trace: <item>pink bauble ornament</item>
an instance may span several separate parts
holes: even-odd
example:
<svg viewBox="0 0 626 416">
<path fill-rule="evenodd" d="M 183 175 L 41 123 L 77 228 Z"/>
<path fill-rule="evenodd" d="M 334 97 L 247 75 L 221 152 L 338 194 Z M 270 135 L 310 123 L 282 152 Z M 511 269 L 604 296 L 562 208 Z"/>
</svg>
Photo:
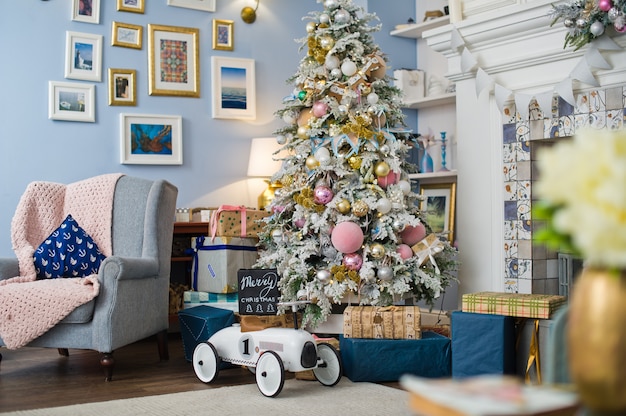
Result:
<svg viewBox="0 0 626 416">
<path fill-rule="evenodd" d="M 341 253 L 352 253 L 359 250 L 364 240 L 364 236 L 360 226 L 355 223 L 348 221 L 337 224 L 331 232 L 331 241 L 333 246 Z"/>
<path fill-rule="evenodd" d="M 349 254 L 344 254 L 342 264 L 349 270 L 359 271 L 362 266 L 363 262 L 362 256 L 358 253 L 347 253 Z"/>
<path fill-rule="evenodd" d="M 611 0 L 599 0 L 598 3 L 598 8 L 603 11 L 606 12 L 607 12 L 611 9 L 613 5 Z"/>
<path fill-rule="evenodd" d="M 302 228 L 305 224 L 305 218 L 299 218 L 294 221 L 294 225 L 299 228 Z"/>
<path fill-rule="evenodd" d="M 400 256 L 403 260 L 407 260 L 413 256 L 413 252 L 410 246 L 406 244 L 401 244 L 397 246 L 396 251 Z"/>
<path fill-rule="evenodd" d="M 328 203 L 333 199 L 334 195 L 332 190 L 330 187 L 323 185 L 317 186 L 314 190 L 314 199 L 315 203 L 319 204 L 324 205 Z"/>
<path fill-rule="evenodd" d="M 318 101 L 313 104 L 312 111 L 314 116 L 320 118 L 327 114 L 328 110 L 328 106 L 325 102 L 319 101 Z"/>
<path fill-rule="evenodd" d="M 426 235 L 426 230 L 424 225 L 420 223 L 418 226 L 407 226 L 401 233 L 402 242 L 407 245 L 411 246 L 422 240 Z"/>
<path fill-rule="evenodd" d="M 391 171 L 385 176 L 380 176 L 377 178 L 377 182 L 380 187 L 384 189 L 386 189 L 388 185 L 394 184 L 398 183 L 399 175 L 392 171 Z"/>
</svg>

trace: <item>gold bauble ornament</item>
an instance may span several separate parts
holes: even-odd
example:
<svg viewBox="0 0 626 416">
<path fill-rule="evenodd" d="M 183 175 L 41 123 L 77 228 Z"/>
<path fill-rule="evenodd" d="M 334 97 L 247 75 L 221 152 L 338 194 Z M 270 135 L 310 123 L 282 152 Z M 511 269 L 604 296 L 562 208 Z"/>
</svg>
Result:
<svg viewBox="0 0 626 416">
<path fill-rule="evenodd" d="M 315 22 L 308 22 L 306 26 L 306 30 L 308 33 L 312 33 L 316 31 L 317 26 Z"/>
<path fill-rule="evenodd" d="M 370 246 L 370 252 L 372 257 L 376 259 L 378 259 L 382 258 L 385 254 L 385 249 L 383 245 L 379 243 L 375 243 Z"/>
<path fill-rule="evenodd" d="M 315 116 L 313 114 L 310 107 L 302 110 L 299 114 L 297 121 L 297 125 L 300 127 L 308 125 L 310 120 Z"/>
<path fill-rule="evenodd" d="M 361 168 L 362 162 L 362 161 L 361 157 L 352 155 L 354 156 L 350 156 L 348 160 L 348 163 L 351 168 L 356 170 Z"/>
<path fill-rule="evenodd" d="M 303 126 L 297 129 L 297 136 L 301 139 L 305 139 L 309 138 L 309 129 Z"/>
<path fill-rule="evenodd" d="M 281 177 L 280 181 L 283 186 L 289 186 L 293 184 L 294 180 L 292 176 L 290 175 L 286 175 L 282 177 Z"/>
<path fill-rule="evenodd" d="M 313 156 L 309 156 L 306 160 L 306 165 L 309 170 L 312 170 L 318 167 L 319 165 L 319 161 Z"/>
<path fill-rule="evenodd" d="M 369 211 L 369 206 L 364 201 L 358 200 L 352 204 L 352 212 L 355 216 L 360 217 L 366 216 Z"/>
<path fill-rule="evenodd" d="M 390 171 L 390 167 L 389 166 L 386 162 L 382 161 L 377 163 L 374 170 L 375 174 L 380 177 L 381 176 L 383 177 L 388 175 Z"/>
<path fill-rule="evenodd" d="M 350 203 L 347 199 L 343 199 L 337 203 L 337 210 L 342 214 L 346 214 L 350 212 L 351 207 Z"/>
</svg>

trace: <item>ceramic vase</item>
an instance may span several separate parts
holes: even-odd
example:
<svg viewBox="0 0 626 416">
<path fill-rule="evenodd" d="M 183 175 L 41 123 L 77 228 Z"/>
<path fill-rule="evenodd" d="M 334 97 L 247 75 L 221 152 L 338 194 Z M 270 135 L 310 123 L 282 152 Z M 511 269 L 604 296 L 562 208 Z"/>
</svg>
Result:
<svg viewBox="0 0 626 416">
<path fill-rule="evenodd" d="M 583 404 L 591 415 L 626 415 L 626 271 L 613 271 L 601 269 L 584 268 L 574 285 L 570 300 L 568 330 L 569 365 L 571 376 Z"/>
</svg>

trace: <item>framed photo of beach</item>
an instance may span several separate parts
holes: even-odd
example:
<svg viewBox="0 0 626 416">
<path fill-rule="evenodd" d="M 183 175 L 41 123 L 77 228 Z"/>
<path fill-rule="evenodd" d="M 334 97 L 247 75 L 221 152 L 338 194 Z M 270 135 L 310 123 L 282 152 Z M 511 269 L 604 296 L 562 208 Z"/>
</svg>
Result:
<svg viewBox="0 0 626 416">
<path fill-rule="evenodd" d="M 103 36 L 93 34 L 68 31 L 66 33 L 66 51 L 65 78 L 72 79 L 95 81 L 100 82 L 102 69 L 102 48 Z"/>
<path fill-rule="evenodd" d="M 425 184 L 420 185 L 420 193 L 424 198 L 420 206 L 420 210 L 426 221 L 431 227 L 433 232 L 443 239 L 445 239 L 452 243 L 454 242 L 455 220 L 456 183 L 451 183 Z"/>
<path fill-rule="evenodd" d="M 49 81 L 49 119 L 70 121 L 87 122 L 95 122 L 95 84 L 75 83 Z"/>
<path fill-rule="evenodd" d="M 255 63 L 253 59 L 237 58 L 229 58 L 215 56 L 211 57 L 212 69 L 212 117 L 220 119 L 235 119 L 252 120 L 256 118 L 255 70 Z"/>
<path fill-rule="evenodd" d="M 95 24 L 99 24 L 100 8 L 100 0 L 72 0 L 72 20 L 82 22 Z"/>
<path fill-rule="evenodd" d="M 194 28 L 148 24 L 149 38 L 148 52 L 149 58 L 149 95 L 195 97 L 200 97 L 199 29 Z"/>
<path fill-rule="evenodd" d="M 183 161 L 182 152 L 182 117 L 175 115 L 129 114 L 120 114 L 120 163 L 125 164 L 170 165 L 182 165 Z"/>
</svg>

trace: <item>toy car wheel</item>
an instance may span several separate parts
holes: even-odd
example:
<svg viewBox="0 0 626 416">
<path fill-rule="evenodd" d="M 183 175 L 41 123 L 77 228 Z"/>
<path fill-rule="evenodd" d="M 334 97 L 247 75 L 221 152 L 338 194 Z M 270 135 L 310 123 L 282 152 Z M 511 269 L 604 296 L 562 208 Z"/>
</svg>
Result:
<svg viewBox="0 0 626 416">
<path fill-rule="evenodd" d="M 273 351 L 265 351 L 258 359 L 255 372 L 257 386 L 262 394 L 268 397 L 275 397 L 280 393 L 284 385 L 285 375 L 284 366 L 281 358 Z"/>
<path fill-rule="evenodd" d="M 317 380 L 322 384 L 326 386 L 333 386 L 338 383 L 342 376 L 343 371 L 341 359 L 338 351 L 331 345 L 327 343 L 321 343 L 317 345 L 318 356 L 322 361 L 322 363 L 312 370 Z"/>
<path fill-rule="evenodd" d="M 197 345 L 193 354 L 193 367 L 196 375 L 203 383 L 211 383 L 218 375 L 221 358 L 218 356 L 216 348 L 210 342 L 206 342 Z"/>
</svg>

